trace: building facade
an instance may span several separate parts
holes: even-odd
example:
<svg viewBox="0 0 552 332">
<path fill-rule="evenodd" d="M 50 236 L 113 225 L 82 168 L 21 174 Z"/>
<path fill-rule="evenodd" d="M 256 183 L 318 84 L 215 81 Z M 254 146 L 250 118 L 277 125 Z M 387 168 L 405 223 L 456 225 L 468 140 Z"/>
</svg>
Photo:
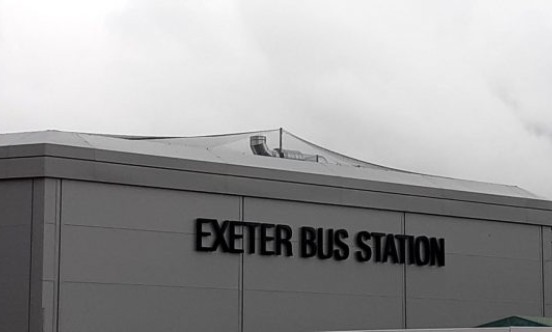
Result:
<svg viewBox="0 0 552 332">
<path fill-rule="evenodd" d="M 217 136 L 200 139 L 121 137 L 48 131 L 0 136 L 0 331 L 94 332 L 123 331 L 299 331 L 471 327 L 510 315 L 552 316 L 552 203 L 518 188 L 409 173 L 372 165 L 348 165 L 346 157 L 316 148 L 301 154 L 280 149 L 253 148 L 250 135 L 222 144 Z M 244 142 L 242 152 L 233 148 Z"/>
</svg>

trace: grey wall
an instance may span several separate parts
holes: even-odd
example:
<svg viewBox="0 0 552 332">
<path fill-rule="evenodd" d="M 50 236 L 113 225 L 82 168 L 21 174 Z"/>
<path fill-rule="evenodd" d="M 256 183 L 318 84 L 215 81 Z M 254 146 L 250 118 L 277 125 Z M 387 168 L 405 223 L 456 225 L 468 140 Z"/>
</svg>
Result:
<svg viewBox="0 0 552 332">
<path fill-rule="evenodd" d="M 53 193 L 45 202 L 44 287 L 45 331 L 217 331 L 311 331 L 315 330 L 435 327 L 469 327 L 511 314 L 541 315 L 546 305 L 552 305 L 552 297 L 543 296 L 543 274 L 550 275 L 552 270 L 549 244 L 543 271 L 541 243 L 550 243 L 550 229 L 532 225 L 456 218 L 299 202 L 63 180 L 47 181 L 46 189 Z M 293 257 L 274 257 L 195 252 L 193 248 L 193 221 L 199 217 L 289 224 L 294 229 L 303 226 L 345 228 L 351 233 L 361 230 L 446 237 L 447 265 L 442 268 L 356 262 L 351 258 L 341 262 Z"/>
<path fill-rule="evenodd" d="M 32 180 L 0 181 L 0 237 L 0 331 L 21 332 L 27 332 L 29 327 L 29 312 L 31 257 L 31 238 L 32 204 L 33 185 Z"/>
<path fill-rule="evenodd" d="M 145 331 L 238 331 L 240 322 L 239 289 L 240 257 L 215 253 L 211 254 L 197 254 L 193 248 L 193 220 L 199 216 L 210 218 L 240 218 L 240 199 L 236 197 L 143 188 L 68 181 L 62 181 L 61 224 L 59 238 L 61 239 L 59 313 L 59 331 L 74 332 Z"/>
<path fill-rule="evenodd" d="M 43 223 L 44 227 L 43 236 L 43 277 L 42 282 L 43 294 L 42 298 L 43 318 L 43 332 L 49 332 L 56 331 L 57 322 L 58 292 L 58 263 L 60 243 L 59 239 L 60 229 L 61 191 L 61 180 L 49 179 L 45 179 L 45 194 L 43 200 Z"/>
<path fill-rule="evenodd" d="M 289 258 L 246 255 L 244 259 L 244 331 L 297 331 L 393 328 L 401 328 L 403 324 L 403 269 L 401 265 L 358 263 L 352 258 L 339 262 L 333 260 L 305 259 L 295 255 Z M 352 234 L 362 230 L 402 233 L 402 213 L 386 212 L 364 209 L 261 199 L 245 198 L 244 213 L 245 220 L 288 224 L 295 230 L 302 226 L 346 229 Z M 296 246 L 293 251 L 299 252 Z"/>
<path fill-rule="evenodd" d="M 511 315 L 543 316 L 543 294 L 540 226 L 485 221 L 411 214 L 406 214 L 406 231 L 411 234 L 423 234 L 446 238 L 446 268 L 432 269 L 408 266 L 406 274 L 407 312 L 407 324 L 408 328 L 445 327 L 471 327 Z"/>
<path fill-rule="evenodd" d="M 543 269 L 544 291 L 544 295 L 543 293 L 545 307 L 544 307 L 546 316 L 552 316 L 552 227 L 543 226 L 542 228 L 543 234 L 542 238 L 543 246 Z"/>
</svg>

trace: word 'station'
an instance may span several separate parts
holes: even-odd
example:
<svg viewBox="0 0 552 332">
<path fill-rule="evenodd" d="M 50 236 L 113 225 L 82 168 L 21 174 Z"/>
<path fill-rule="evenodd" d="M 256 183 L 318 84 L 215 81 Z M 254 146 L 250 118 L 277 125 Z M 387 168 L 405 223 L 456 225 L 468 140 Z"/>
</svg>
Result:
<svg viewBox="0 0 552 332">
<path fill-rule="evenodd" d="M 237 254 L 257 254 L 265 256 L 291 256 L 295 255 L 293 243 L 296 242 L 300 257 L 306 258 L 331 259 L 342 261 L 352 256 L 359 262 L 373 261 L 378 263 L 413 264 L 420 266 L 445 266 L 445 242 L 443 238 L 362 231 L 352 234 L 344 229 L 317 228 L 305 226 L 299 228 L 296 237 L 290 225 L 225 220 L 221 222 L 214 219 L 208 219 L 198 218 L 195 225 L 195 247 L 198 252 L 211 252 L 218 251 Z"/>
</svg>

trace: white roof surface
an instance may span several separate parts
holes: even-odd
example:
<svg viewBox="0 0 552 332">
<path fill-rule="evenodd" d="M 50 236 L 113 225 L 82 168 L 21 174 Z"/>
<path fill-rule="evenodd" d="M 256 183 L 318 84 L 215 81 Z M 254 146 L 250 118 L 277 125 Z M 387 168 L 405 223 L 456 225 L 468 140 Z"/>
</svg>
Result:
<svg viewBox="0 0 552 332">
<path fill-rule="evenodd" d="M 6 134 L 0 135 L 0 147 L 13 147 L 31 144 L 40 144 L 44 143 L 100 150 L 104 150 L 199 161 L 299 172 L 347 178 L 461 191 L 496 195 L 539 199 L 539 197 L 518 187 L 443 177 L 411 172 L 385 167 L 348 157 L 316 145 L 285 131 L 283 133 L 284 149 L 298 150 L 305 154 L 322 156 L 319 162 L 292 160 L 254 155 L 249 146 L 249 138 L 254 135 L 265 135 L 270 148 L 279 147 L 279 130 L 264 131 L 224 135 L 193 137 L 150 137 L 107 135 L 54 131 L 46 131 Z"/>
</svg>

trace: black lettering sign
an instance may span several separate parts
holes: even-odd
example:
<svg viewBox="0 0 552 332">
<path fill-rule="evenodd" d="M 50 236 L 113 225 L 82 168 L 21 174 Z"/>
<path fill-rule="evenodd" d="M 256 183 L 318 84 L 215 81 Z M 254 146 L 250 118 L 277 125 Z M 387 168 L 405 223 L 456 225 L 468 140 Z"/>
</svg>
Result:
<svg viewBox="0 0 552 332">
<path fill-rule="evenodd" d="M 382 261 L 382 257 L 381 252 L 382 252 L 381 247 L 381 242 L 382 244 L 381 238 L 386 234 L 382 233 L 374 232 L 370 234 L 373 239 L 374 246 L 375 252 L 375 260 L 376 262 L 380 262 Z"/>
<path fill-rule="evenodd" d="M 395 236 L 392 234 L 387 234 L 385 238 L 385 245 L 384 250 L 383 257 L 382 261 L 385 262 L 389 261 L 393 263 L 397 263 L 399 261 L 397 249 L 395 243 Z"/>
<path fill-rule="evenodd" d="M 215 223 L 218 221 L 211 219 L 197 219 L 196 222 L 195 238 L 196 250 L 199 251 L 214 251 L 214 249 L 210 246 L 206 246 L 203 242 L 203 238 L 207 237 L 213 233 L 205 231 L 204 230 L 204 225 L 213 224 L 211 223 Z"/>
<path fill-rule="evenodd" d="M 300 257 L 305 258 L 317 257 L 319 259 L 341 261 L 348 259 L 353 248 L 354 259 L 359 262 L 368 262 L 415 265 L 420 266 L 445 266 L 445 240 L 441 238 L 362 231 L 352 235 L 351 241 L 348 231 L 344 229 L 318 228 L 304 226 L 299 228 L 299 234 L 296 240 Z M 195 225 L 195 250 L 201 252 L 210 252 L 217 251 L 234 254 L 257 254 L 265 256 L 281 256 L 290 257 L 294 255 L 294 235 L 291 227 L 284 224 L 277 224 L 226 220 L 220 221 L 213 219 L 197 218 Z"/>
<path fill-rule="evenodd" d="M 334 242 L 335 246 L 334 253 L 334 258 L 339 261 L 347 259 L 349 256 L 349 248 L 346 242 L 345 241 L 348 237 L 348 233 L 345 229 L 340 229 L 334 232 Z"/>
<path fill-rule="evenodd" d="M 416 264 L 420 266 L 423 266 L 428 264 L 430 260 L 429 245 L 429 240 L 428 238 L 424 236 L 420 236 L 415 239 L 415 254 Z"/>
<path fill-rule="evenodd" d="M 311 227 L 300 227 L 300 246 L 301 248 L 300 253 L 301 257 L 306 258 L 312 257 L 317 254 L 316 235 L 316 230 Z"/>
<path fill-rule="evenodd" d="M 276 255 L 281 255 L 284 250 L 286 256 L 292 256 L 293 252 L 291 240 L 292 238 L 292 228 L 287 225 L 276 225 L 276 232 L 275 236 L 276 246 Z"/>
<path fill-rule="evenodd" d="M 430 265 L 444 266 L 445 264 L 445 243 L 444 239 L 442 239 L 430 238 Z"/>
<path fill-rule="evenodd" d="M 372 256 L 372 252 L 371 248 L 368 244 L 367 242 L 371 237 L 370 233 L 366 231 L 362 231 L 358 233 L 357 233 L 355 242 L 359 250 L 355 252 L 355 257 L 357 261 L 361 262 L 365 262 L 370 260 Z"/>
<path fill-rule="evenodd" d="M 317 254 L 318 258 L 323 259 L 328 259 L 333 257 L 333 252 L 334 240 L 333 236 L 334 230 L 332 229 L 325 230 L 322 228 L 317 228 Z"/>
</svg>

